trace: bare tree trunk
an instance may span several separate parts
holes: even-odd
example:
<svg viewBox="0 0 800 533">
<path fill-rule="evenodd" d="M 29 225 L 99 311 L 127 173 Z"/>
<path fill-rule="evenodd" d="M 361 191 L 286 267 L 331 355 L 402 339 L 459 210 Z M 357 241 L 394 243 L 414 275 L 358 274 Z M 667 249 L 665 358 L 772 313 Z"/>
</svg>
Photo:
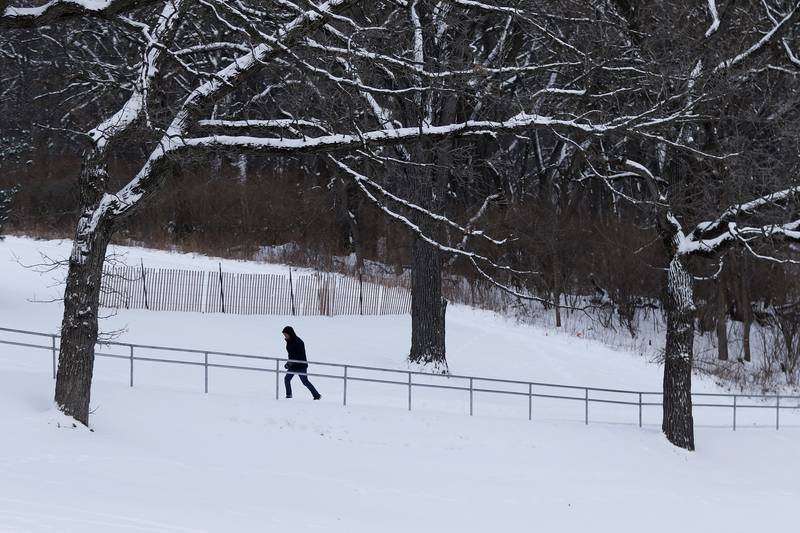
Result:
<svg viewBox="0 0 800 533">
<path fill-rule="evenodd" d="M 80 214 L 70 257 L 64 297 L 64 312 L 62 320 L 59 361 L 55 391 L 55 401 L 60 410 L 83 424 L 88 425 L 91 385 L 93 372 L 94 350 L 98 334 L 98 312 L 103 266 L 107 247 L 113 232 L 114 221 L 107 216 L 109 197 L 105 192 L 108 179 L 106 168 L 106 151 L 91 149 L 85 155 L 79 178 L 80 192 Z"/>
<path fill-rule="evenodd" d="M 782 369 L 785 373 L 788 380 L 792 381 L 794 375 L 795 367 L 798 361 L 798 355 L 800 355 L 800 347 L 796 346 L 795 339 L 797 332 L 800 327 L 796 314 L 789 312 L 777 314 L 777 323 L 784 340 L 786 351 L 786 356 L 785 363 L 782 364 Z"/>
<path fill-rule="evenodd" d="M 447 373 L 445 330 L 446 301 L 443 296 L 442 287 L 442 271 L 445 266 L 441 251 L 427 242 L 415 236 L 412 243 L 412 279 L 411 283 L 412 295 L 412 338 L 409 358 L 411 362 L 431 366 L 433 371 Z M 416 171 L 411 186 L 417 203 L 434 213 L 443 213 L 449 175 L 448 170 L 452 165 L 452 158 L 447 145 L 426 149 L 418 148 L 418 160 L 428 161 L 440 165 L 440 169 Z M 441 228 L 436 222 L 424 215 L 414 215 L 413 219 L 424 235 L 436 239 L 440 237 Z"/>
<path fill-rule="evenodd" d="M 112 223 L 103 220 L 92 222 L 92 211 L 87 209 L 79 222 L 70 260 L 64 299 L 64 313 L 62 323 L 59 361 L 55 392 L 55 401 L 61 411 L 88 426 L 95 345 L 98 335 L 98 312 L 102 273 L 107 246 L 112 233 Z"/>
<path fill-rule="evenodd" d="M 446 302 L 442 295 L 442 259 L 439 250 L 416 237 L 412 245 L 412 276 L 411 280 L 412 298 L 412 340 L 409 358 L 412 362 L 433 366 L 435 370 L 445 372 L 447 368 L 445 345 L 445 322 Z"/>
<path fill-rule="evenodd" d="M 337 188 L 337 192 L 338 196 L 337 201 L 342 216 L 346 222 L 349 253 L 354 253 L 356 257 L 356 268 L 357 272 L 362 272 L 364 263 L 362 238 L 358 219 L 357 215 L 359 211 L 358 204 L 358 190 L 350 183 L 340 179 Z"/>
<path fill-rule="evenodd" d="M 728 306 L 727 289 L 724 279 L 719 281 L 718 285 L 716 327 L 718 342 L 718 359 L 726 362 L 729 358 L 727 327 Z"/>
<path fill-rule="evenodd" d="M 741 312 L 743 324 L 743 356 L 745 361 L 751 361 L 751 328 L 753 320 L 752 304 L 750 295 L 749 284 L 748 260 L 746 255 L 744 255 L 739 271 L 739 286 L 740 290 L 739 305 L 741 308 Z"/>
<path fill-rule="evenodd" d="M 239 183 L 244 184 L 248 181 L 248 166 L 247 155 L 241 154 L 237 156 L 235 165 L 237 169 L 238 176 L 237 176 Z"/>
<path fill-rule="evenodd" d="M 745 361 L 750 362 L 751 360 L 751 335 L 752 317 L 752 313 L 750 313 L 745 315 L 745 319 L 743 323 L 743 356 Z"/>
<path fill-rule="evenodd" d="M 553 255 L 553 297 L 555 308 L 556 327 L 562 327 L 561 306 L 560 307 L 561 299 L 561 280 L 560 263 L 556 252 Z"/>
<path fill-rule="evenodd" d="M 665 308 L 667 321 L 667 332 L 663 389 L 663 416 L 662 429 L 668 440 L 677 446 L 694 451 L 694 440 L 691 389 L 691 375 L 692 369 L 694 329 L 693 318 L 694 304 L 692 277 L 685 269 L 679 257 L 674 257 L 670 263 L 667 279 Z"/>
</svg>

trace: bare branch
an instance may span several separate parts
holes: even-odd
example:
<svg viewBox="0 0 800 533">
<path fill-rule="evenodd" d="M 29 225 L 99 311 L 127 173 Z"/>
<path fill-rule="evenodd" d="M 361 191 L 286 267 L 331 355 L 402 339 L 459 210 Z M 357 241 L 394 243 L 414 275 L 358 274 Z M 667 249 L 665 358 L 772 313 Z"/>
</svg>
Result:
<svg viewBox="0 0 800 533">
<path fill-rule="evenodd" d="M 79 16 L 110 19 L 114 16 L 155 3 L 159 0 L 52 0 L 38 7 L 19 7 L 7 6 L 0 16 L 0 28 L 30 28 L 42 26 Z"/>
</svg>

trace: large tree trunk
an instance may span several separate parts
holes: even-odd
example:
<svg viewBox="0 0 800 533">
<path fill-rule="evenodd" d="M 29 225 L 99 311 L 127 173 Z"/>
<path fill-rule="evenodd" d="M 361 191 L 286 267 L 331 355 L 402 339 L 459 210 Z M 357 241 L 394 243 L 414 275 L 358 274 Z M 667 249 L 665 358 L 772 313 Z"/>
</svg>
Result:
<svg viewBox="0 0 800 533">
<path fill-rule="evenodd" d="M 94 227 L 83 217 L 80 222 L 70 259 L 64 299 L 64 313 L 62 323 L 59 361 L 55 393 L 55 401 L 61 411 L 88 426 L 91 385 L 93 372 L 94 350 L 98 334 L 98 311 L 102 272 L 107 246 L 111 236 L 111 224 L 104 221 Z"/>
<path fill-rule="evenodd" d="M 418 237 L 414 237 L 412 244 L 411 295 L 412 332 L 411 347 L 409 358 L 411 362 L 431 366 L 434 371 L 447 372 L 445 341 L 445 321 L 446 303 L 442 294 L 442 278 L 443 258 L 439 249 Z M 421 216 L 415 219 L 424 234 L 435 238 L 437 234 L 436 223 Z M 437 195 L 428 188 L 428 195 L 421 204 L 430 206 L 436 202 Z"/>
<path fill-rule="evenodd" d="M 718 343 L 718 359 L 726 362 L 729 358 L 728 340 L 727 329 L 728 305 L 727 289 L 725 280 L 720 280 L 718 285 L 716 326 Z"/>
<path fill-rule="evenodd" d="M 433 366 L 434 370 L 447 372 L 445 344 L 445 321 L 446 303 L 442 295 L 442 258 L 439 250 L 421 239 L 415 237 L 412 248 L 412 340 L 409 358 L 412 362 Z"/>
<path fill-rule="evenodd" d="M 679 257 L 673 257 L 668 270 L 665 300 L 665 307 L 667 322 L 667 332 L 663 389 L 663 416 L 662 429 L 668 440 L 677 446 L 694 451 L 694 440 L 691 389 L 691 378 L 693 354 L 694 326 L 693 322 L 694 302 L 692 277 L 686 270 Z"/>
<path fill-rule="evenodd" d="M 745 314 L 745 318 L 743 324 L 743 355 L 744 361 L 751 362 L 751 339 L 752 317 L 752 312 L 748 314 Z"/>
<path fill-rule="evenodd" d="M 55 401 L 59 409 L 83 424 L 88 425 L 90 397 L 94 358 L 94 349 L 98 334 L 98 312 L 102 273 L 107 247 L 113 231 L 113 220 L 107 217 L 109 197 L 104 193 L 108 177 L 105 167 L 105 154 L 101 151 L 91 151 L 86 154 L 80 177 L 80 215 L 70 257 L 64 297 L 64 312 L 62 322 L 59 360 L 55 392 Z"/>
<path fill-rule="evenodd" d="M 415 236 L 412 243 L 412 339 L 409 360 L 415 363 L 430 366 L 432 371 L 447 373 L 445 341 L 445 324 L 446 302 L 443 297 L 442 288 L 442 271 L 445 266 L 441 251 L 437 248 L 419 237 Z M 435 170 L 426 169 L 413 173 L 414 179 L 411 185 L 416 203 L 433 213 L 444 213 L 447 186 L 452 160 L 449 145 L 441 145 L 427 150 L 419 149 L 416 160 L 438 164 L 439 168 Z M 422 214 L 416 214 L 411 217 L 424 235 L 440 242 L 442 237 L 439 223 Z"/>
<path fill-rule="evenodd" d="M 743 359 L 748 362 L 751 361 L 751 329 L 753 318 L 752 305 L 750 293 L 750 274 L 748 270 L 748 259 L 745 253 L 742 259 L 741 265 L 738 270 L 738 284 L 739 290 L 738 305 L 741 309 L 743 325 Z"/>
</svg>

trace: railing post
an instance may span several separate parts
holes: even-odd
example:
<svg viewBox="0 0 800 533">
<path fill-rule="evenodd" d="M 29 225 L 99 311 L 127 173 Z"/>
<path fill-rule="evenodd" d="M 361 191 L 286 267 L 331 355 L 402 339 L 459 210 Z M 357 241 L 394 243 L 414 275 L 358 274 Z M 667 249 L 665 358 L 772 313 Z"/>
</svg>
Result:
<svg viewBox="0 0 800 533">
<path fill-rule="evenodd" d="M 471 376 L 469 379 L 469 410 L 470 416 L 473 416 L 473 379 Z"/>
<path fill-rule="evenodd" d="M 779 426 L 780 406 L 780 396 L 778 393 L 776 396 L 776 430 L 779 430 Z"/>
<path fill-rule="evenodd" d="M 56 336 L 52 334 L 51 338 L 52 344 L 52 371 L 53 379 L 56 379 L 57 373 L 57 367 L 56 344 Z"/>
<path fill-rule="evenodd" d="M 412 375 L 410 371 L 408 373 L 408 410 L 411 411 L 412 403 Z"/>
<path fill-rule="evenodd" d="M 733 394 L 733 431 L 737 430 L 736 429 L 736 415 L 737 399 L 737 395 Z"/>
<path fill-rule="evenodd" d="M 528 405 L 528 413 L 529 421 L 532 420 L 532 397 L 533 399 L 532 392 L 532 384 L 530 383 L 529 382 L 528 400 L 529 398 Z"/>
<path fill-rule="evenodd" d="M 589 420 L 588 416 L 589 404 L 589 392 L 588 388 L 585 388 L 585 425 L 588 425 L 588 420 Z"/>
<path fill-rule="evenodd" d="M 204 386 L 205 384 L 204 391 L 206 393 L 208 393 L 208 352 L 204 352 L 204 377 L 205 381 Z"/>
<path fill-rule="evenodd" d="M 639 426 L 641 429 L 642 425 L 642 394 L 640 391 L 638 394 L 638 418 Z"/>
<path fill-rule="evenodd" d="M 343 397 L 343 405 L 346 406 L 347 404 L 347 381 L 348 369 L 347 365 L 344 366 Z"/>
<path fill-rule="evenodd" d="M 279 401 L 279 378 L 280 374 L 279 365 L 280 361 L 276 359 L 275 364 L 275 399 Z"/>
<path fill-rule="evenodd" d="M 129 345 L 130 349 L 130 387 L 133 387 L 134 381 L 134 347 L 131 343 L 131 345 Z"/>
</svg>

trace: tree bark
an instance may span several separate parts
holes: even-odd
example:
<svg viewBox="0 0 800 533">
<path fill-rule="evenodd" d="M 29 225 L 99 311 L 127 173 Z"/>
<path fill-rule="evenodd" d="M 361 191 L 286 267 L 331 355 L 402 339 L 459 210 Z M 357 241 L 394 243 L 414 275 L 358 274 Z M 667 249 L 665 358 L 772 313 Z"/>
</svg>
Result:
<svg viewBox="0 0 800 533">
<path fill-rule="evenodd" d="M 409 360 L 414 363 L 430 366 L 432 371 L 446 373 L 448 369 L 446 359 L 445 325 L 446 303 L 442 291 L 442 271 L 445 265 L 441 250 L 414 235 L 411 252 L 412 266 L 411 296 L 412 300 L 412 339 Z M 449 144 L 434 146 L 417 146 L 415 160 L 438 164 L 439 168 L 434 170 L 426 169 L 413 171 L 410 175 L 413 179 L 409 184 L 412 196 L 417 204 L 434 213 L 444 213 L 449 171 L 453 163 Z M 422 214 L 413 214 L 412 219 L 425 235 L 437 239 L 441 237 L 441 226 L 429 217 Z"/>
<path fill-rule="evenodd" d="M 553 299 L 555 306 L 555 311 L 556 327 L 558 328 L 562 327 L 561 306 L 560 307 L 562 293 L 561 288 L 562 284 L 561 281 L 560 262 L 557 253 L 553 253 Z"/>
<path fill-rule="evenodd" d="M 727 289 L 724 280 L 720 280 L 718 284 L 716 325 L 718 341 L 718 359 L 726 362 L 729 358 L 727 327 L 728 306 Z"/>
<path fill-rule="evenodd" d="M 693 325 L 694 305 L 693 287 L 692 278 L 683 265 L 680 258 L 676 256 L 672 259 L 668 270 L 665 300 L 665 307 L 667 322 L 667 332 L 663 389 L 663 416 L 662 429 L 668 440 L 675 445 L 688 450 L 695 450 L 694 440 L 691 389 L 691 377 L 693 357 L 694 323 Z"/>
<path fill-rule="evenodd" d="M 64 299 L 64 312 L 62 320 L 59 360 L 54 400 L 60 410 L 83 424 L 88 425 L 95 345 L 98 335 L 98 313 L 103 267 L 107 247 L 113 232 L 114 221 L 108 215 L 110 197 L 105 194 L 108 177 L 106 166 L 106 152 L 101 149 L 91 149 L 85 155 L 79 178 L 80 192 L 80 214 L 69 262 Z"/>
<path fill-rule="evenodd" d="M 743 355 L 744 361 L 749 362 L 751 361 L 751 337 L 752 317 L 752 313 L 745 315 L 745 319 L 743 323 Z"/>
<path fill-rule="evenodd" d="M 442 260 L 440 251 L 421 239 L 415 238 L 412 244 L 412 277 L 411 281 L 412 297 L 412 339 L 409 360 L 419 364 L 430 365 L 437 371 L 447 372 L 445 344 L 445 324 L 446 302 L 442 295 Z"/>
<path fill-rule="evenodd" d="M 356 268 L 357 272 L 362 272 L 364 265 L 364 255 L 360 227 L 359 222 L 357 217 L 359 212 L 358 199 L 358 192 L 351 182 L 346 182 L 340 179 L 337 185 L 337 202 L 341 216 L 345 221 L 348 252 L 356 255 Z"/>
<path fill-rule="evenodd" d="M 750 281 L 750 276 L 748 270 L 748 259 L 744 254 L 739 271 L 739 279 L 740 295 L 738 304 L 741 308 L 741 312 L 743 324 L 743 356 L 745 361 L 751 362 L 751 328 L 753 320 L 752 304 L 749 287 Z"/>
<path fill-rule="evenodd" d="M 55 401 L 60 410 L 83 424 L 88 425 L 95 345 L 98 337 L 98 313 L 102 274 L 106 251 L 112 232 L 112 223 L 102 220 L 94 227 L 91 221 L 92 211 L 88 209 L 80 219 L 70 259 L 64 299 L 64 313 L 62 322 L 59 360 L 55 392 Z"/>
</svg>

